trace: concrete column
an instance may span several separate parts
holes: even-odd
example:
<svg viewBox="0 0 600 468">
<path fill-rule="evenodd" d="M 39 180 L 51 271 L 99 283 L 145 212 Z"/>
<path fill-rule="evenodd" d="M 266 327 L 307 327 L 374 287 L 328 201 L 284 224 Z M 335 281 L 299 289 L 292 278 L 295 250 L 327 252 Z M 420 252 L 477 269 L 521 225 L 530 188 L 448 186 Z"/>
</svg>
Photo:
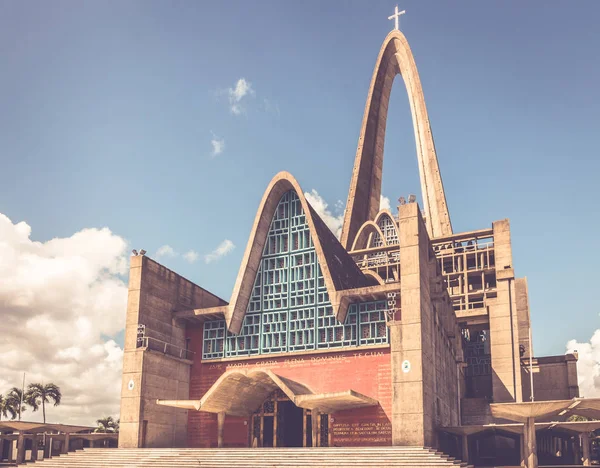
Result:
<svg viewBox="0 0 600 468">
<path fill-rule="evenodd" d="M 90 448 L 95 448 L 95 442 L 94 440 L 90 440 L 89 442 L 90 444 Z"/>
<path fill-rule="evenodd" d="M 392 394 L 392 446 L 435 446 L 435 383 L 434 379 L 435 369 L 433 349 L 429 342 L 433 333 L 433 308 L 431 303 L 430 276 L 429 266 L 433 257 L 427 232 L 418 206 L 415 202 L 399 206 L 400 229 L 399 233 L 400 255 L 402 262 L 400 288 L 401 320 L 390 326 Z"/>
<path fill-rule="evenodd" d="M 64 439 L 63 442 L 61 449 L 61 453 L 64 454 L 68 453 L 69 449 L 70 441 L 70 433 L 65 433 Z"/>
<path fill-rule="evenodd" d="M 320 413 L 318 409 L 312 409 L 311 411 L 312 425 L 312 446 L 315 447 L 319 446 L 318 443 L 318 438 L 320 426 Z"/>
<path fill-rule="evenodd" d="M 581 434 L 581 438 L 583 457 L 583 465 L 586 466 L 590 466 L 590 440 L 589 433 L 586 432 Z"/>
<path fill-rule="evenodd" d="M 527 466 L 526 455 L 526 442 L 527 436 L 526 431 L 524 426 L 523 431 L 523 432 L 520 436 L 520 453 L 521 461 L 520 466 L 524 468 Z"/>
<path fill-rule="evenodd" d="M 33 462 L 37 461 L 38 455 L 38 434 L 34 434 L 32 437 L 32 442 L 31 461 L 33 461 Z"/>
<path fill-rule="evenodd" d="M 522 402 L 521 373 L 519 351 L 519 335 L 518 318 L 511 244 L 510 225 L 508 220 L 493 222 L 494 244 L 495 256 L 496 260 L 497 298 L 489 308 L 491 357 L 492 371 L 493 400 L 497 403 L 515 401 Z"/>
<path fill-rule="evenodd" d="M 8 445 L 8 453 L 7 460 L 9 461 L 13 461 L 14 442 L 13 440 L 9 440 L 7 441 Z"/>
<path fill-rule="evenodd" d="M 221 412 L 217 414 L 218 428 L 217 442 L 218 448 L 222 448 L 224 445 L 224 430 L 225 416 L 225 412 Z"/>
<path fill-rule="evenodd" d="M 44 451 L 43 455 L 44 459 L 49 458 L 51 458 L 52 444 L 52 438 L 47 435 L 46 436 L 44 447 Z"/>
<path fill-rule="evenodd" d="M 18 435 L 17 444 L 17 453 L 16 464 L 20 464 L 24 463 L 25 459 L 25 437 L 23 433 L 19 433 Z"/>
<path fill-rule="evenodd" d="M 468 435 L 464 434 L 463 436 L 462 434 L 462 461 L 466 463 L 468 463 L 469 459 L 468 440 Z"/>
<path fill-rule="evenodd" d="M 530 417 L 525 421 L 525 425 L 524 430 L 527 435 L 526 440 L 526 445 L 525 449 L 526 455 L 526 464 L 527 468 L 538 468 L 537 451 L 536 437 L 535 426 L 535 418 Z"/>
<path fill-rule="evenodd" d="M 3 459 L 3 455 L 4 439 L 2 436 L 1 432 L 0 435 L 0 463 Z"/>
<path fill-rule="evenodd" d="M 574 464 L 578 466 L 581 461 L 580 439 L 581 438 L 577 437 L 576 436 L 573 440 L 574 463 Z"/>
</svg>

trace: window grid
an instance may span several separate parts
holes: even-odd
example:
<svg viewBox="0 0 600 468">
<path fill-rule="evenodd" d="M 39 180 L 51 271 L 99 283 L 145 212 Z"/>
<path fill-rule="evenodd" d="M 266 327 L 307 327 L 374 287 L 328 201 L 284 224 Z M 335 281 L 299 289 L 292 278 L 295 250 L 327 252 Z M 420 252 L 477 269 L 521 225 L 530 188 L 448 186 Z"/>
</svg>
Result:
<svg viewBox="0 0 600 468">
<path fill-rule="evenodd" d="M 374 231 L 371 236 L 371 239 L 369 243 L 369 248 L 383 247 L 384 243 L 383 239 L 379 233 L 380 232 Z"/>
<path fill-rule="evenodd" d="M 203 339 L 203 359 L 211 359 L 223 357 L 225 336 L 225 320 L 219 320 L 215 321 L 204 322 Z"/>
<path fill-rule="evenodd" d="M 332 307 L 329 305 L 317 307 L 317 320 L 318 338 L 317 349 L 351 346 L 357 346 L 357 337 L 356 333 L 357 321 L 356 309 L 349 308 L 344 324 L 339 323 L 333 313 Z"/>
<path fill-rule="evenodd" d="M 399 244 L 398 233 L 395 223 L 388 215 L 385 214 L 381 216 L 378 225 L 381 230 L 386 241 L 387 245 L 395 245 Z"/>
<path fill-rule="evenodd" d="M 318 261 L 302 205 L 295 192 L 290 191 L 283 195 L 275 211 L 243 323 L 239 334 L 235 335 L 226 331 L 225 320 L 205 321 L 202 359 L 206 360 L 228 357 L 344 347 L 370 344 L 387 343 L 388 337 L 384 311 L 385 301 L 351 305 L 344 324 L 339 323 L 333 314 L 323 275 Z"/>
<path fill-rule="evenodd" d="M 283 309 L 287 309 L 288 305 L 288 274 L 289 256 L 284 256 L 270 257 L 263 259 L 262 265 L 263 273 L 262 310 L 265 311 Z"/>
<path fill-rule="evenodd" d="M 293 309 L 289 311 L 289 335 L 288 350 L 291 351 L 306 350 L 315 349 L 315 306 L 303 309 Z"/>
<path fill-rule="evenodd" d="M 227 334 L 225 353 L 225 357 L 230 357 L 259 354 L 260 352 L 260 338 L 261 314 L 247 314 L 244 319 L 242 327 L 239 334 L 235 335 L 229 332 Z"/>
<path fill-rule="evenodd" d="M 290 288 L 289 301 L 290 307 L 299 307 L 311 305 L 315 303 L 315 283 L 316 285 L 315 272 L 317 263 L 316 260 L 316 253 L 313 249 L 312 251 L 292 255 L 290 258 Z"/>
<path fill-rule="evenodd" d="M 287 350 L 287 333 L 288 311 L 278 311 L 276 312 L 263 312 L 262 317 L 262 323 L 261 332 L 262 334 L 261 349 L 262 354 L 286 352 Z"/>
<path fill-rule="evenodd" d="M 360 345 L 380 344 L 388 342 L 388 328 L 385 321 L 386 301 L 378 301 L 376 302 L 371 302 L 358 304 L 359 322 L 360 337 L 359 342 Z"/>
</svg>

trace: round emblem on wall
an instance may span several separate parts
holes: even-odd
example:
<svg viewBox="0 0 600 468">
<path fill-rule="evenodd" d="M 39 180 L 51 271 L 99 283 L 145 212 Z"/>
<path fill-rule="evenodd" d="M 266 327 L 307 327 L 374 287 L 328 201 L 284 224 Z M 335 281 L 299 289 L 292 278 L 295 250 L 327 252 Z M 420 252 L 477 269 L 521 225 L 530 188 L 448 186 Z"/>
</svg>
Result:
<svg viewBox="0 0 600 468">
<path fill-rule="evenodd" d="M 128 383 L 128 388 L 130 391 L 134 389 L 135 385 L 134 381 L 133 380 L 132 378 Z"/>
<path fill-rule="evenodd" d="M 410 361 L 406 360 L 402 362 L 402 370 L 404 373 L 408 373 L 410 371 L 411 367 Z"/>
</svg>

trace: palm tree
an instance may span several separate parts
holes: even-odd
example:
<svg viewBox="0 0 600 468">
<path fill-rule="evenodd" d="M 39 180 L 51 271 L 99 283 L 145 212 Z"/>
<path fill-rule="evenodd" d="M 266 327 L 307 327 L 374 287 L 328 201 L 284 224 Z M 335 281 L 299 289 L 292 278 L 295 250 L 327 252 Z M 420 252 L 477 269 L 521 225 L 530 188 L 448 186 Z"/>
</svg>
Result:
<svg viewBox="0 0 600 468">
<path fill-rule="evenodd" d="M 45 404 L 51 401 L 54 403 L 54 406 L 58 406 L 61 401 L 62 395 L 59 387 L 52 383 L 49 383 L 45 385 L 38 383 L 33 383 L 28 385 L 27 391 L 25 395 L 25 402 L 32 407 L 34 412 L 38 410 L 41 402 L 43 414 L 43 422 L 46 423 Z"/>
<path fill-rule="evenodd" d="M 12 419 L 14 419 L 18 414 L 18 419 L 20 422 L 22 413 L 27 408 L 23 405 L 24 401 L 24 396 L 22 390 L 16 387 L 12 387 L 5 397 L 6 402 L 7 406 L 7 411 L 11 413 Z"/>
<path fill-rule="evenodd" d="M 111 415 L 97 420 L 98 427 L 93 431 L 96 433 L 118 433 L 119 429 L 120 419 L 114 420 Z"/>
<path fill-rule="evenodd" d="M 7 418 L 9 414 L 11 415 L 11 419 L 13 419 L 14 420 L 17 414 L 16 410 L 9 402 L 8 398 L 0 394 L 0 419 L 1 421 L 2 417 Z"/>
</svg>

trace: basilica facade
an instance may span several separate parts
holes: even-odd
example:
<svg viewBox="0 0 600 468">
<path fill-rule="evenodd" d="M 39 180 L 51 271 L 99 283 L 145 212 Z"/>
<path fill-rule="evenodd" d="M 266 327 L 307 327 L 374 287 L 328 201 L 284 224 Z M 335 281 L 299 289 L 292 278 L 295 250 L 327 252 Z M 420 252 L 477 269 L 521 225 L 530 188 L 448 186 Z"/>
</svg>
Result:
<svg viewBox="0 0 600 468">
<path fill-rule="evenodd" d="M 306 199 L 299 183 L 286 171 L 275 175 L 261 199 L 230 301 L 226 301 L 143 255 L 131 257 L 121 405 L 120 447 L 302 447 L 399 445 L 433 447 L 475 463 L 519 464 L 530 457 L 544 457 L 543 448 L 559 441 L 566 447 L 560 454 L 575 459 L 584 442 L 573 440 L 574 426 L 536 427 L 568 407 L 557 404 L 544 413 L 538 404 L 579 401 L 575 355 L 532 357 L 527 280 L 515 274 L 509 220 L 496 220 L 476 231 L 457 233 L 453 231 L 421 84 L 412 52 L 404 35 L 396 29 L 386 37 L 379 53 L 368 93 L 340 239 L 333 234 Z M 396 210 L 380 210 L 380 199 L 387 111 L 393 80 L 400 74 L 407 90 L 414 125 L 423 204 L 401 198 Z"/>
</svg>

